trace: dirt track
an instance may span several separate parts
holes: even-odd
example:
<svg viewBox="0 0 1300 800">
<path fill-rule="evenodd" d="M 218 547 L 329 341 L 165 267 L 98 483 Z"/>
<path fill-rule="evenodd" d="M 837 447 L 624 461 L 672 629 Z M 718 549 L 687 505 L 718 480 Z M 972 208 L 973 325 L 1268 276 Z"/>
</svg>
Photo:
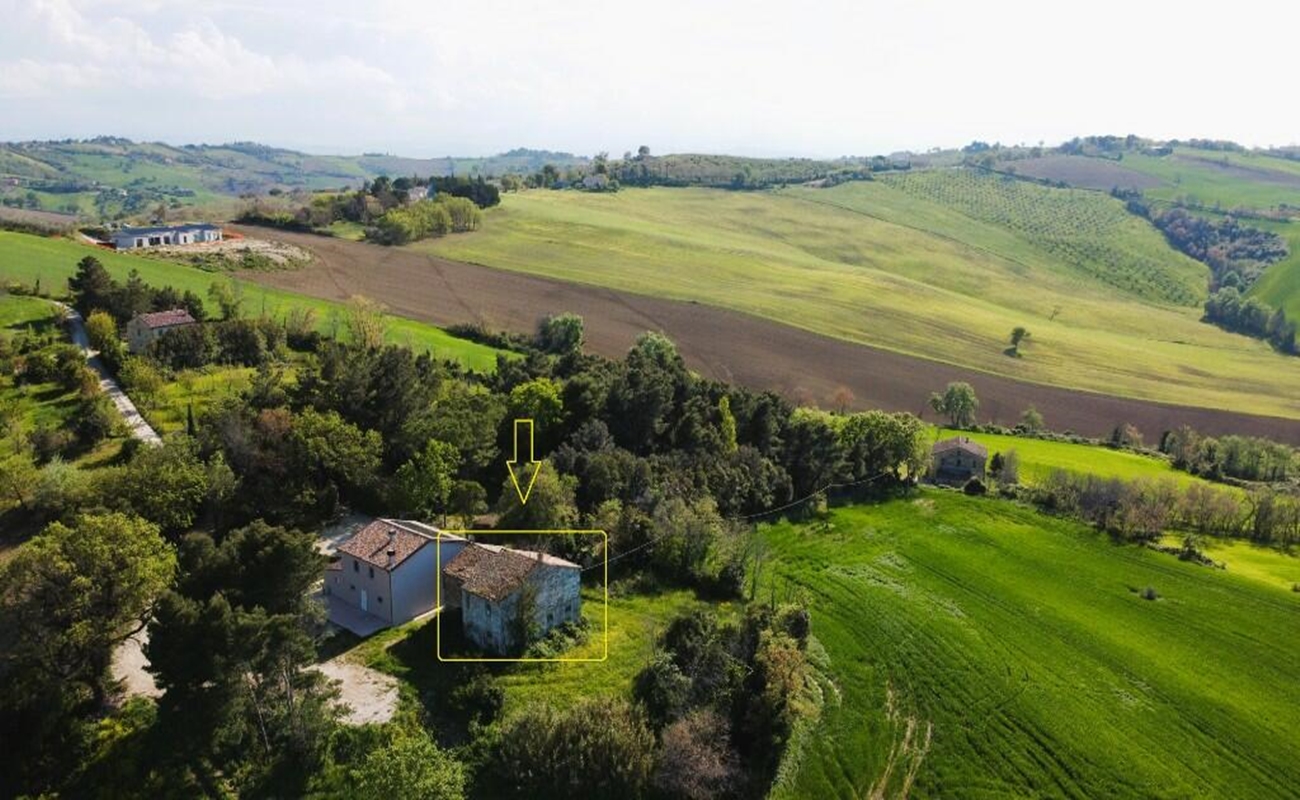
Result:
<svg viewBox="0 0 1300 800">
<path fill-rule="evenodd" d="M 477 321 L 490 328 L 530 333 L 542 316 L 569 310 L 584 317 L 589 349 L 604 355 L 619 358 L 644 330 L 661 331 L 675 342 L 690 367 L 707 376 L 781 393 L 789 397 L 810 396 L 824 402 L 841 385 L 851 389 L 861 407 L 908 411 L 934 418 L 925 406 L 929 393 L 956 379 L 970 381 L 981 400 L 980 419 L 1012 425 L 1025 406 L 1036 405 L 1051 428 L 1104 436 L 1120 421 L 1133 423 L 1152 440 L 1166 429 L 1185 423 L 1212 435 L 1231 432 L 1264 436 L 1300 444 L 1300 421 L 1126 399 L 1032 384 L 831 338 L 737 312 L 691 303 L 658 299 L 440 259 L 415 252 L 316 236 L 258 229 L 256 236 L 279 239 L 311 250 L 317 257 L 308 268 L 287 272 L 248 273 L 249 279 L 323 298 L 340 300 L 359 294 L 382 301 L 396 314 L 442 325 Z"/>
</svg>

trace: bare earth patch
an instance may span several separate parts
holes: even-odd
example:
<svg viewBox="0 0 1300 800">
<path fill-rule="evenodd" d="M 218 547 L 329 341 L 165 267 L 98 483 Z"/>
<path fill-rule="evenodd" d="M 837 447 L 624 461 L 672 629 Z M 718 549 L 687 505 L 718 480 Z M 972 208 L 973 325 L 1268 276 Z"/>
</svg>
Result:
<svg viewBox="0 0 1300 800">
<path fill-rule="evenodd" d="M 358 725 L 387 722 L 394 716 L 398 702 L 398 681 L 394 677 L 347 660 L 345 656 L 340 656 L 320 664 L 318 669 L 328 677 L 339 682 L 342 702 L 345 707 L 343 719 L 347 724 Z"/>
<path fill-rule="evenodd" d="M 171 260 L 180 260 L 205 269 L 293 269 L 311 262 L 312 255 L 307 249 L 285 242 L 238 236 L 215 242 L 168 246 L 150 248 L 147 253 Z"/>
</svg>

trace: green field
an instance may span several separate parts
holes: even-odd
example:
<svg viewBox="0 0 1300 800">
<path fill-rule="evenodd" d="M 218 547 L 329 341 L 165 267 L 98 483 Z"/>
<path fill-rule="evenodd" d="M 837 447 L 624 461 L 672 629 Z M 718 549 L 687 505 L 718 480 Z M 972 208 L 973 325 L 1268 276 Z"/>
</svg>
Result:
<svg viewBox="0 0 1300 800">
<path fill-rule="evenodd" d="M 86 255 L 94 255 L 119 280 L 124 280 L 132 268 L 148 283 L 155 286 L 173 286 L 181 290 L 192 290 L 206 299 L 208 288 L 215 278 L 212 273 L 183 265 L 80 245 L 69 240 L 0 231 L 0 282 L 16 280 L 31 284 L 39 278 L 45 291 L 56 293 L 65 291 L 67 278 L 74 274 L 76 263 Z M 422 351 L 427 350 L 438 357 L 459 361 L 467 367 L 481 372 L 494 370 L 498 350 L 457 338 L 434 326 L 390 315 L 388 319 L 388 340 Z M 346 308 L 343 304 L 310 298 L 236 279 L 243 288 L 248 313 L 280 315 L 292 308 L 308 308 L 315 312 L 319 331 L 328 332 L 345 327 Z"/>
<path fill-rule="evenodd" d="M 1265 209 L 1284 204 L 1295 206 L 1300 204 L 1300 163 L 1279 158 L 1250 153 L 1208 151 L 1179 146 L 1171 155 L 1159 157 L 1127 152 L 1121 162 L 1123 167 L 1141 172 L 1161 179 L 1165 185 L 1144 190 L 1144 194 L 1160 199 L 1172 200 L 1179 199 L 1208 206 L 1218 205 L 1227 210 L 1238 207 Z"/>
<path fill-rule="evenodd" d="M 1300 684 L 1295 679 L 1300 656 L 1300 595 L 1241 574 L 1195 566 L 1151 550 L 1118 546 L 1089 529 L 1001 501 L 928 490 L 915 499 L 834 511 L 829 526 L 781 524 L 763 530 L 773 555 L 769 577 L 777 587 L 811 602 L 814 633 L 827 649 L 841 701 L 829 704 L 788 794 L 792 797 L 864 798 L 891 763 L 892 747 L 912 756 L 897 758 L 885 796 L 894 796 L 910 762 L 920 758 L 911 797 L 1291 797 L 1300 785 Z M 902 747 L 907 720 L 917 725 L 910 747 Z M 1160 598 L 1148 602 L 1137 593 L 1150 585 Z M 928 729 L 932 736 L 928 751 L 919 745 Z M 886 713 L 891 692 L 897 714 Z"/>
<path fill-rule="evenodd" d="M 1126 396 L 1289 417 L 1300 417 L 1300 370 L 1265 344 L 1200 323 L 1200 308 L 1153 302 L 1138 296 L 1158 286 L 1191 288 L 1207 274 L 1202 266 L 1167 247 L 1156 230 L 1113 217 L 1119 202 L 1095 192 L 1067 192 L 1064 209 L 1054 205 L 1044 212 L 1043 233 L 1023 233 L 879 181 L 847 183 L 830 189 L 801 188 L 759 193 L 696 189 L 627 189 L 616 194 L 534 191 L 507 195 L 479 232 L 420 243 L 414 248 L 460 260 L 651 295 L 715 304 L 840 338 L 1031 381 Z M 1098 253 L 1141 254 L 1152 271 L 1149 284 L 1135 295 L 1097 277 L 1099 258 L 1077 264 L 1043 242 L 1059 236 L 1074 204 L 1116 224 Z M 1034 335 L 1022 359 L 1004 355 L 1007 334 L 1016 325 L 1026 325 Z M 952 180 L 964 181 L 960 171 L 945 170 Z"/>
<path fill-rule="evenodd" d="M 984 445 L 991 454 L 1015 450 L 1020 460 L 1020 478 L 1022 483 L 1034 484 L 1055 470 L 1059 470 L 1125 480 L 1148 479 L 1171 479 L 1182 485 L 1207 482 L 1203 479 L 1173 468 L 1167 460 L 1102 446 L 1043 440 L 1033 438 L 943 429 L 936 432 L 936 437 L 943 438 L 960 435 Z"/>
<path fill-rule="evenodd" d="M 1300 320 L 1300 222 L 1278 223 L 1249 220 L 1249 225 L 1278 233 L 1286 240 L 1290 252 L 1287 258 L 1269 266 L 1252 288 L 1250 294 L 1274 308 L 1282 307 L 1290 320 Z"/>
</svg>

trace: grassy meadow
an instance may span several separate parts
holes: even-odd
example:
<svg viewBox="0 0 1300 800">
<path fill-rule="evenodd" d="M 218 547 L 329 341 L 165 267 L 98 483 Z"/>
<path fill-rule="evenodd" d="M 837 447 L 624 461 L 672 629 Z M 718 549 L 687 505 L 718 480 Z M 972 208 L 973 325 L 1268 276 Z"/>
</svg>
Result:
<svg viewBox="0 0 1300 800">
<path fill-rule="evenodd" d="M 707 605 L 690 591 L 677 589 L 654 594 L 612 595 L 610 599 L 608 659 L 604 662 L 486 665 L 440 663 L 436 656 L 436 620 L 419 621 L 377 634 L 350 651 L 350 658 L 398 677 L 419 697 L 430 693 L 435 698 L 449 690 L 457 681 L 481 668 L 496 676 L 494 680 L 505 692 L 505 715 L 509 715 L 535 701 L 551 703 L 562 709 L 585 698 L 601 695 L 630 695 L 635 677 L 653 655 L 657 638 L 674 618 Z M 583 593 L 583 614 L 591 626 L 588 642 L 564 653 L 567 658 L 598 658 L 604 649 L 602 593 L 591 587 Z M 713 607 L 725 617 L 729 607 Z"/>
<path fill-rule="evenodd" d="M 1157 231 L 1114 216 L 1125 213 L 1115 200 L 1095 192 L 1072 192 L 1033 221 L 1040 231 L 1021 231 L 963 213 L 961 205 L 873 180 L 825 189 L 801 188 L 745 193 L 700 189 L 628 189 L 615 194 L 533 191 L 507 195 L 478 232 L 412 245 L 420 250 L 493 267 L 730 308 L 835 337 L 1026 380 L 1110 394 L 1287 417 L 1300 417 L 1300 371 L 1262 342 L 1220 331 L 1199 321 L 1205 268 L 1168 247 Z M 1088 259 L 1069 256 L 1070 207 L 1091 208 L 1102 242 Z M 1145 265 L 1126 274 L 1132 292 L 1098 276 L 1108 259 L 1125 259 L 1130 252 Z M 1006 336 L 1019 324 L 1034 334 L 1021 359 L 1005 356 Z M 959 170 L 944 170 L 937 175 L 964 180 Z M 1185 304 L 1153 300 L 1162 293 Z M 1023 184 L 1038 193 L 1062 192 Z"/>
<path fill-rule="evenodd" d="M 998 500 L 966 498 L 954 492 L 926 491 L 914 499 L 836 510 L 827 524 L 777 524 L 762 531 L 773 554 L 767 578 L 779 596 L 799 596 L 811 603 L 813 631 L 828 652 L 839 701 L 829 703 L 792 782 L 776 796 L 842 798 L 896 795 L 911 774 L 913 797 L 1294 797 L 1300 774 L 1294 755 L 1300 745 L 1300 685 L 1294 680 L 1300 657 L 1300 595 L 1244 574 L 1195 566 L 1151 550 L 1118 546 L 1088 528 Z M 1152 602 L 1139 595 L 1149 585 L 1160 595 Z"/>
<path fill-rule="evenodd" d="M 1054 471 L 1061 470 L 1129 481 L 1140 479 L 1171 479 L 1182 485 L 1193 483 L 1207 483 L 1204 479 L 1173 468 L 1168 461 L 1160 458 L 1096 445 L 1078 444 L 996 434 L 940 429 L 935 432 L 935 439 L 964 436 L 987 447 L 991 458 L 994 453 L 1015 450 L 1020 460 L 1020 479 L 1022 483 L 1032 484 L 1038 482 Z"/>
<path fill-rule="evenodd" d="M 206 299 L 208 288 L 214 280 L 222 279 L 208 272 L 184 265 L 86 246 L 62 238 L 46 238 L 0 230 L 0 281 L 16 280 L 31 284 L 39 279 L 45 292 L 60 294 L 66 292 L 66 279 L 75 273 L 76 263 L 87 255 L 94 255 L 119 280 L 124 280 L 132 269 L 138 270 L 145 282 L 155 286 L 173 286 L 181 290 L 191 290 Z M 390 341 L 410 346 L 417 351 L 428 351 L 439 357 L 458 361 L 467 367 L 482 372 L 494 371 L 498 350 L 457 338 L 434 326 L 390 315 L 387 320 L 387 336 Z M 327 334 L 344 330 L 347 311 L 345 304 L 312 298 L 240 280 L 233 279 L 243 289 L 247 313 L 281 315 L 293 308 L 307 308 L 315 313 L 318 329 Z"/>
</svg>

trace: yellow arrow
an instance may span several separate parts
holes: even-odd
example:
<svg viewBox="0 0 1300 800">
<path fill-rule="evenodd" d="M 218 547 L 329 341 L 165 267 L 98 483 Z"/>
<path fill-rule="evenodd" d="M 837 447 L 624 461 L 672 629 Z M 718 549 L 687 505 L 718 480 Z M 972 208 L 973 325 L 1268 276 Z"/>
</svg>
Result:
<svg viewBox="0 0 1300 800">
<path fill-rule="evenodd" d="M 534 423 L 532 419 L 515 419 L 514 424 L 514 457 L 506 462 L 507 468 L 513 484 L 522 504 L 526 504 L 528 500 L 542 464 L 534 456 Z M 527 463 L 534 466 L 526 481 L 526 485 L 521 487 L 520 476 L 517 469 L 520 465 L 520 440 L 525 427 L 527 431 Z"/>
</svg>

